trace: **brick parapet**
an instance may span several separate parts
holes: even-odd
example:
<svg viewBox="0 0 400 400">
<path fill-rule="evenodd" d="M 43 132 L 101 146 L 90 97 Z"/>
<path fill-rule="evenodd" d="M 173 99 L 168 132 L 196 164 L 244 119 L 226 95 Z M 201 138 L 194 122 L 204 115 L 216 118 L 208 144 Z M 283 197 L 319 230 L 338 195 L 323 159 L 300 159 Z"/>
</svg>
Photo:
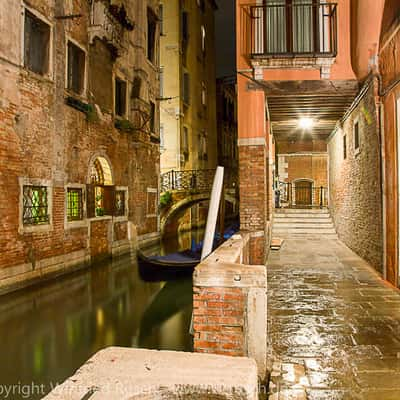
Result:
<svg viewBox="0 0 400 400">
<path fill-rule="evenodd" d="M 248 265 L 241 263 L 246 257 L 246 250 L 250 245 L 251 241 L 250 234 L 243 233 L 240 235 L 236 235 L 218 249 L 199 265 L 196 268 L 194 275 L 193 304 L 193 316 L 194 348 L 196 352 L 220 354 L 232 356 L 248 356 L 254 358 L 257 363 L 260 377 L 264 378 L 266 367 L 266 268 L 262 265 Z"/>
</svg>

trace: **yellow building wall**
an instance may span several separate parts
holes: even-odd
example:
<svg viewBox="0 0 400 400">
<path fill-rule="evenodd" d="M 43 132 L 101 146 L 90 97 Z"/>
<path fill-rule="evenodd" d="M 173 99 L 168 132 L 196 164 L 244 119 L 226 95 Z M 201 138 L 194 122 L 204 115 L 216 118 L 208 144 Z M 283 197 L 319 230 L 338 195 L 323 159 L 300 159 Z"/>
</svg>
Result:
<svg viewBox="0 0 400 400">
<path fill-rule="evenodd" d="M 160 59 L 163 72 L 163 99 L 160 103 L 160 115 L 163 134 L 161 157 L 161 172 L 164 173 L 172 169 L 179 170 L 202 169 L 215 168 L 217 164 L 216 87 L 215 57 L 214 40 L 214 6 L 212 1 L 206 0 L 204 11 L 198 6 L 198 2 L 193 0 L 162 0 L 161 4 L 163 9 L 163 35 L 161 39 Z M 182 12 L 187 12 L 188 20 L 188 39 L 185 52 L 182 35 Z M 185 104 L 182 97 L 183 79 L 185 73 L 189 73 L 189 104 Z M 202 48 L 202 25 L 205 30 L 205 52 Z M 206 96 L 205 107 L 202 100 L 203 82 L 205 89 Z M 187 141 L 184 136 L 184 131 L 188 132 Z M 185 141 L 189 151 L 185 152 Z"/>
</svg>

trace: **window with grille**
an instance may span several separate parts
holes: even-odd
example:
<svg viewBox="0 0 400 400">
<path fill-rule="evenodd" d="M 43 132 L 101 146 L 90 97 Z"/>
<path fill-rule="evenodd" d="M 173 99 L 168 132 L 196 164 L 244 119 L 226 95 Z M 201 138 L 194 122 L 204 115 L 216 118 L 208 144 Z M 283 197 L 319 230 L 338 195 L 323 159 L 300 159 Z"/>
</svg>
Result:
<svg viewBox="0 0 400 400">
<path fill-rule="evenodd" d="M 67 220 L 72 221 L 83 220 L 83 201 L 82 189 L 78 188 L 67 188 Z"/>
<path fill-rule="evenodd" d="M 126 96 L 127 86 L 126 82 L 120 79 L 116 78 L 115 81 L 115 114 L 122 117 L 125 116 L 126 112 Z"/>
<path fill-rule="evenodd" d="M 116 190 L 115 193 L 115 216 L 124 216 L 125 214 L 125 198 L 126 194 L 124 190 Z"/>
<path fill-rule="evenodd" d="M 68 83 L 68 89 L 79 95 L 83 93 L 84 88 L 85 74 L 85 52 L 73 43 L 69 41 L 68 44 L 68 75 L 67 79 Z"/>
<path fill-rule="evenodd" d="M 46 186 L 38 186 L 25 185 L 23 188 L 23 225 L 35 225 L 48 224 L 50 219 L 48 209 L 48 192 Z"/>
<path fill-rule="evenodd" d="M 50 26 L 35 16 L 27 10 L 25 10 L 24 31 L 24 63 L 25 67 L 34 72 L 43 75 L 47 74 L 49 71 L 49 59 L 50 37 Z"/>
</svg>

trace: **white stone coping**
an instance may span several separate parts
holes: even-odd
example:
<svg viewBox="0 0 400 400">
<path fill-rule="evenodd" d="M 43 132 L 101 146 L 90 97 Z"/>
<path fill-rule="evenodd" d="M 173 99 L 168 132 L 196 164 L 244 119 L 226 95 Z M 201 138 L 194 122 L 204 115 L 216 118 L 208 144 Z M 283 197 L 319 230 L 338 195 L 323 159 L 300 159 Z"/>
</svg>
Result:
<svg viewBox="0 0 400 400">
<path fill-rule="evenodd" d="M 258 238 L 261 231 L 255 232 L 240 232 L 234 235 L 220 246 L 196 267 L 193 277 L 193 282 L 194 286 L 209 287 L 226 287 L 249 288 L 266 288 L 266 267 L 263 265 L 247 265 L 243 264 L 243 254 L 246 247 L 248 247 L 248 243 L 253 234 Z"/>
<path fill-rule="evenodd" d="M 89 397 L 94 400 L 107 399 L 129 400 L 136 399 L 188 399 L 205 398 L 232 399 L 239 400 L 243 399 L 254 400 L 258 398 L 257 366 L 253 359 L 242 357 L 231 357 L 219 355 L 137 349 L 118 347 L 110 347 L 98 352 L 88 361 L 72 376 L 46 396 L 44 400 L 80 400 Z"/>
</svg>

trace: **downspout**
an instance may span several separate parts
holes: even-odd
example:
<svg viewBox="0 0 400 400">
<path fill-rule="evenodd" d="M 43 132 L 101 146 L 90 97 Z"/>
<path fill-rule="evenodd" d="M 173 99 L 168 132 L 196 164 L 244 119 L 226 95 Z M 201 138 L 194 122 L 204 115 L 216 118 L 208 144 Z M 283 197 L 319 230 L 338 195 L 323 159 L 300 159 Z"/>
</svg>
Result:
<svg viewBox="0 0 400 400">
<path fill-rule="evenodd" d="M 380 163 L 381 167 L 380 171 L 381 187 L 381 207 L 382 211 L 383 249 L 383 258 L 382 262 L 383 272 L 383 278 L 387 280 L 387 234 L 386 211 L 386 172 L 385 168 L 386 160 L 385 150 L 384 129 L 384 105 L 382 99 L 382 81 L 381 76 L 378 72 L 375 76 L 376 76 L 378 87 L 375 98 L 376 98 L 375 104 L 376 108 L 377 116 L 377 131 L 380 149 Z"/>
</svg>

